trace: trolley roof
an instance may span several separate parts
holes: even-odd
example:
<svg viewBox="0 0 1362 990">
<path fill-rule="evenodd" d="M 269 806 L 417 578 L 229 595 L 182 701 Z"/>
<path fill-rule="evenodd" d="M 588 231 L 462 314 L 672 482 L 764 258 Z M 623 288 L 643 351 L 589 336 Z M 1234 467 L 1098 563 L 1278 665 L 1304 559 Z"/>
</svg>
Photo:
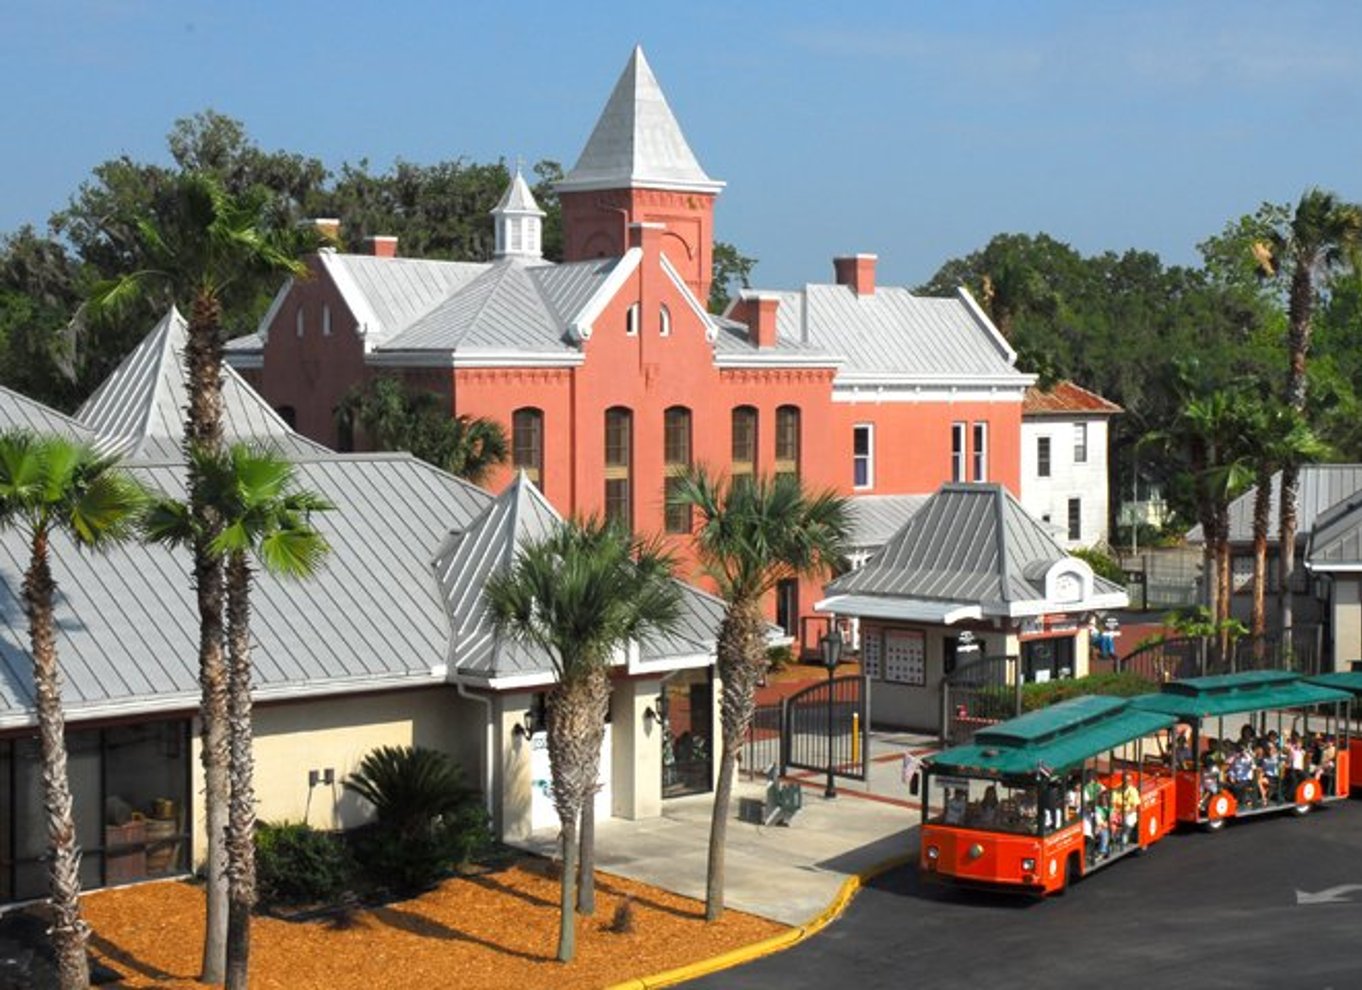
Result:
<svg viewBox="0 0 1362 990">
<path fill-rule="evenodd" d="M 1356 696 L 1362 696 L 1362 671 L 1342 671 L 1311 676 L 1305 679 L 1311 683 L 1349 692 Z"/>
<path fill-rule="evenodd" d="M 1107 696 L 1084 696 L 1059 703 L 976 732 L 973 743 L 943 751 L 925 761 L 934 772 L 953 772 L 987 776 L 1028 776 L 1062 771 L 1077 765 L 1092 756 L 1175 724 L 1176 719 L 1169 714 L 1136 708 L 1126 699 Z"/>
<path fill-rule="evenodd" d="M 1187 719 L 1266 709 L 1287 708 L 1350 700 L 1350 693 L 1307 681 L 1297 674 L 1284 671 L 1249 671 L 1243 673 L 1184 679 L 1165 683 L 1159 693 L 1141 696 L 1131 703 L 1136 707 L 1147 711 L 1160 712 Z"/>
</svg>

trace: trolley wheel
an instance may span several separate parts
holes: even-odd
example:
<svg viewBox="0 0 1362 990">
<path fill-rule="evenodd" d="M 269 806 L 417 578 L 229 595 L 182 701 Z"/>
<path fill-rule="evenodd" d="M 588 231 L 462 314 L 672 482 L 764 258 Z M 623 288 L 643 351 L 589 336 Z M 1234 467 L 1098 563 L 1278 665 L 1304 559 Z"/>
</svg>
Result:
<svg viewBox="0 0 1362 990">
<path fill-rule="evenodd" d="M 1214 818 L 1203 823 L 1203 829 L 1208 832 L 1218 832 L 1225 826 L 1226 818 Z"/>
<path fill-rule="evenodd" d="M 1081 873 L 1078 864 L 1077 854 L 1071 853 L 1067 858 L 1065 863 L 1064 878 L 1063 886 L 1056 893 L 1057 896 L 1062 896 L 1068 892 L 1069 888 L 1081 878 Z"/>
<path fill-rule="evenodd" d="M 1303 816 L 1311 812 L 1313 806 L 1307 803 L 1293 805 L 1293 812 L 1298 816 Z"/>
<path fill-rule="evenodd" d="M 1314 803 L 1320 796 L 1320 787 L 1317 781 L 1310 779 L 1306 779 L 1297 786 L 1295 797 L 1296 801 L 1293 810 L 1299 817 L 1309 813 Z"/>
</svg>

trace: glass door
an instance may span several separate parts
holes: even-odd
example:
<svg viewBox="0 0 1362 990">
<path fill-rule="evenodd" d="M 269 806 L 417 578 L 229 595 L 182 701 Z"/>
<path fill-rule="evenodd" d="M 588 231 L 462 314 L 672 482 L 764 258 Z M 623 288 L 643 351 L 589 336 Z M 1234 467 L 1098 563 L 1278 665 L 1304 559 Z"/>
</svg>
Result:
<svg viewBox="0 0 1362 990">
<path fill-rule="evenodd" d="M 664 681 L 658 703 L 662 729 L 662 797 L 667 798 L 707 792 L 712 789 L 712 763 L 714 746 L 712 668 L 676 672 Z"/>
</svg>

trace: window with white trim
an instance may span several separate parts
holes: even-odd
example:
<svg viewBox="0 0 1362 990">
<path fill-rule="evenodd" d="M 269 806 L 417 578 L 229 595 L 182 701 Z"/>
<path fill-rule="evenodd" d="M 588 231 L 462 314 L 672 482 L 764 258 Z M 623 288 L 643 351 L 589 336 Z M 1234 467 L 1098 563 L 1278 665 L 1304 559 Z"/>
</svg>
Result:
<svg viewBox="0 0 1362 990">
<path fill-rule="evenodd" d="M 659 311 L 659 332 L 660 336 L 665 337 L 669 336 L 671 332 L 671 318 L 669 310 L 666 304 L 661 304 Z"/>
<path fill-rule="evenodd" d="M 1088 427 L 1086 423 L 1076 423 L 1074 437 L 1074 463 L 1079 464 L 1086 463 L 1088 459 Z"/>
<path fill-rule="evenodd" d="M 874 487 L 873 459 L 873 424 L 855 424 L 853 428 L 853 487 L 857 489 L 870 489 Z"/>
<path fill-rule="evenodd" d="M 962 482 L 966 480 L 966 424 L 962 422 L 956 422 L 952 424 L 951 437 L 951 481 L 956 482 Z"/>
<path fill-rule="evenodd" d="M 972 429 L 973 435 L 972 458 L 972 481 L 977 482 L 987 482 L 988 459 L 987 438 L 987 422 L 975 422 Z"/>
<path fill-rule="evenodd" d="M 1051 477 L 1051 439 L 1046 436 L 1037 437 L 1037 477 L 1046 478 Z"/>
<path fill-rule="evenodd" d="M 1082 539 L 1081 509 L 1081 498 L 1069 498 L 1067 506 L 1067 538 L 1071 541 L 1078 541 Z"/>
<path fill-rule="evenodd" d="M 640 303 L 635 303 L 629 307 L 626 317 L 626 334 L 630 336 L 637 336 L 641 317 Z"/>
</svg>

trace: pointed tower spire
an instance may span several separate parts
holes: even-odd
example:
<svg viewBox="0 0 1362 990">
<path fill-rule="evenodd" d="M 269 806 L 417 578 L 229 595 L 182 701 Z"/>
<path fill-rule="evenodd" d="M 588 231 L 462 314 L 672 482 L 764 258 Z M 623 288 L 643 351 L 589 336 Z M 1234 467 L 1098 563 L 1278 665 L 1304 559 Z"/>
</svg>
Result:
<svg viewBox="0 0 1362 990">
<path fill-rule="evenodd" d="M 622 256 L 629 246 L 629 228 L 636 224 L 662 224 L 667 229 L 656 241 L 702 305 L 707 301 L 712 273 L 714 201 L 725 184 L 708 176 L 692 151 L 640 47 L 635 47 L 573 169 L 556 186 L 562 210 L 565 261 Z"/>
<path fill-rule="evenodd" d="M 636 46 L 574 168 L 556 185 L 559 191 L 635 188 L 652 188 L 717 194 L 725 184 L 710 178 L 704 171 L 690 147 L 640 46 Z"/>
<path fill-rule="evenodd" d="M 499 258 L 508 256 L 535 260 L 542 259 L 542 220 L 546 214 L 538 205 L 517 163 L 516 171 L 501 200 L 491 212 L 495 223 L 495 256 Z"/>
</svg>

